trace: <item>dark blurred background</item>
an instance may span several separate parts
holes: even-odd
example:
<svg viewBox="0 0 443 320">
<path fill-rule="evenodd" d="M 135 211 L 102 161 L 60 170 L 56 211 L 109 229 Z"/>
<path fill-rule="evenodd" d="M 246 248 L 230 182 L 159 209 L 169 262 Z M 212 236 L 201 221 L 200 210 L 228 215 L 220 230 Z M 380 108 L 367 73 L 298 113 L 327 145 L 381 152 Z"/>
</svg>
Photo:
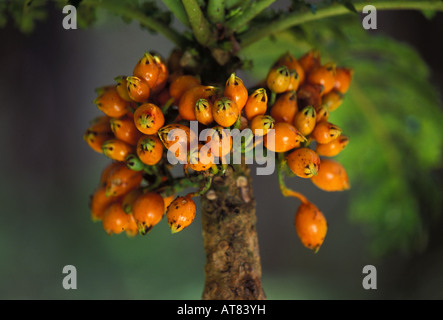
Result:
<svg viewBox="0 0 443 320">
<path fill-rule="evenodd" d="M 66 30 L 62 28 L 62 12 L 53 8 L 46 22 L 38 23 L 33 34 L 24 35 L 10 24 L 0 31 L 0 95 L 1 99 L 0 138 L 0 299 L 200 299 L 204 281 L 203 269 L 205 261 L 199 217 L 186 231 L 172 235 L 164 220 L 145 237 L 107 236 L 99 224 L 90 222 L 88 204 L 89 196 L 96 186 L 102 169 L 108 160 L 90 149 L 81 138 L 90 120 L 100 114 L 93 103 L 95 87 L 113 83 L 114 76 L 130 73 L 136 62 L 146 50 L 155 50 L 166 57 L 173 47 L 171 43 L 159 36 L 140 29 L 136 23 L 125 24 L 118 18 L 105 15 L 89 30 Z M 308 198 L 315 198 L 319 208 L 326 208 L 329 227 L 327 241 L 316 256 L 301 246 L 293 227 L 293 216 L 298 204 L 281 196 L 275 176 L 254 176 L 254 194 L 257 200 L 258 232 L 263 271 L 263 285 L 268 299 L 443 299 L 443 239 L 436 233 L 432 234 L 429 246 L 422 254 L 414 256 L 392 255 L 383 259 L 376 259 L 367 252 L 367 240 L 359 226 L 348 221 L 346 210 L 348 193 L 323 193 L 309 183 L 300 182 Z M 441 12 L 430 21 L 418 12 L 378 12 L 378 33 L 383 33 L 413 45 L 432 68 L 432 82 L 442 89 L 442 61 L 441 39 L 443 28 Z M 377 290 L 364 290 L 362 286 L 362 269 L 368 263 L 377 267 Z M 63 267 L 70 264 L 77 268 L 78 290 L 66 290 L 62 288 Z"/>
</svg>

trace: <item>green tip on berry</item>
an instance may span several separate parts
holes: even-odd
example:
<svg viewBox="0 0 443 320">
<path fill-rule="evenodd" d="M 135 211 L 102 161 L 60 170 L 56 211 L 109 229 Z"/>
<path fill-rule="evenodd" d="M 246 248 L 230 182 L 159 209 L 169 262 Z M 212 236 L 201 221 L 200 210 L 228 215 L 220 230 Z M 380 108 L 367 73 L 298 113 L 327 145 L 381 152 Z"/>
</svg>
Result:
<svg viewBox="0 0 443 320">
<path fill-rule="evenodd" d="M 314 107 L 312 106 L 308 106 L 304 108 L 302 112 L 306 117 L 311 117 L 315 118 L 316 116 L 316 112 Z"/>
<path fill-rule="evenodd" d="M 138 120 L 139 125 L 143 128 L 149 128 L 153 125 L 154 121 L 153 117 L 151 115 L 143 114 Z"/>
<path fill-rule="evenodd" d="M 123 81 L 124 80 L 126 79 L 126 76 L 121 75 L 116 77 L 115 76 L 114 81 L 118 83 L 116 84 L 121 84 Z"/>
<path fill-rule="evenodd" d="M 170 226 L 171 234 L 173 234 L 177 233 L 182 230 L 181 226 L 179 225 L 171 224 Z"/>
<path fill-rule="evenodd" d="M 226 97 L 223 97 L 217 101 L 217 110 L 226 110 L 230 108 L 231 108 L 232 100 Z"/>
<path fill-rule="evenodd" d="M 320 246 L 315 246 L 317 247 L 312 248 L 312 250 L 314 254 L 318 253 L 319 249 L 320 251 Z"/>
<path fill-rule="evenodd" d="M 151 224 L 150 226 L 146 225 L 143 221 L 143 223 L 138 223 L 137 225 L 139 233 L 139 234 L 143 236 L 147 234 L 152 230 L 153 226 Z"/>
<path fill-rule="evenodd" d="M 239 79 L 236 75 L 235 73 L 232 73 L 228 79 L 226 83 L 226 86 L 232 85 L 236 86 L 239 85 Z"/>
<path fill-rule="evenodd" d="M 115 194 L 115 190 L 114 192 L 113 188 L 106 188 L 105 192 L 105 196 L 108 197 L 114 196 Z"/>
<path fill-rule="evenodd" d="M 113 140 L 109 140 L 105 142 L 104 142 L 102 146 L 102 150 L 104 155 L 107 156 L 112 152 L 114 148 L 112 144 L 113 144 Z"/>
<path fill-rule="evenodd" d="M 283 66 L 282 66 L 278 68 L 277 71 L 279 73 L 283 76 L 285 77 L 289 77 L 290 76 L 290 72 L 288 68 L 289 67 Z"/>
<path fill-rule="evenodd" d="M 263 117 L 263 128 L 266 129 L 273 129 L 275 125 L 275 120 L 271 116 L 267 115 Z"/>
<path fill-rule="evenodd" d="M 198 99 L 195 105 L 195 109 L 199 111 L 202 111 L 209 108 L 209 103 L 207 99 L 201 98 L 202 99 Z"/>
</svg>

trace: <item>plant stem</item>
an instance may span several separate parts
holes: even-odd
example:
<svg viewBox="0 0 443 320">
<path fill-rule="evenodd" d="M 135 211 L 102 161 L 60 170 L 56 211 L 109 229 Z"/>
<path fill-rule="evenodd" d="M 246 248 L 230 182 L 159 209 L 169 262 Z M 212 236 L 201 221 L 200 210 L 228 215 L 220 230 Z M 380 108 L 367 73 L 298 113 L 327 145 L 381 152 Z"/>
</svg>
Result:
<svg viewBox="0 0 443 320">
<path fill-rule="evenodd" d="M 210 188 L 212 186 L 213 176 L 209 176 L 206 180 L 205 184 L 197 191 L 192 194 L 192 198 L 193 197 L 203 196 Z"/>
<path fill-rule="evenodd" d="M 207 14 L 210 21 L 214 24 L 220 23 L 224 22 L 225 16 L 225 0 L 209 0 L 207 10 Z"/>
<path fill-rule="evenodd" d="M 235 7 L 241 6 L 245 3 L 251 1 L 249 0 L 225 0 L 226 5 L 226 9 L 229 10 Z"/>
<path fill-rule="evenodd" d="M 258 0 L 251 3 L 247 10 L 243 11 L 234 17 L 226 23 L 227 28 L 233 33 L 237 31 L 244 26 L 259 14 L 265 9 L 271 5 L 276 0 Z"/>
<path fill-rule="evenodd" d="M 268 106 L 271 107 L 274 105 L 276 98 L 276 93 L 273 91 L 271 91 L 271 93 L 269 101 Z"/>
<path fill-rule="evenodd" d="M 261 267 L 256 227 L 255 202 L 252 195 L 251 179 L 249 169 L 244 163 L 235 170 L 227 170 L 226 175 L 217 177 L 213 184 L 214 197 L 209 200 L 206 196 L 201 196 L 203 240 L 206 255 L 205 276 L 205 285 L 202 296 L 203 300 L 262 300 L 266 299 L 261 282 Z"/>
<path fill-rule="evenodd" d="M 183 25 L 187 27 L 191 27 L 189 23 L 188 17 L 183 5 L 180 1 L 176 0 L 162 0 L 165 5 L 171 12 Z"/>
<path fill-rule="evenodd" d="M 246 32 L 238 37 L 242 47 L 246 47 L 259 40 L 267 36 L 307 22 L 318 20 L 324 18 L 351 13 L 349 9 L 342 5 L 337 4 L 322 8 L 319 9 L 314 13 L 310 11 L 302 12 L 293 12 L 271 23 L 264 23 L 251 28 Z M 439 1 L 422 1 L 381 1 L 369 3 L 365 1 L 353 4 L 356 10 L 360 12 L 365 6 L 370 4 L 375 6 L 377 10 L 432 10 L 443 11 L 443 2 Z"/>
<path fill-rule="evenodd" d="M 169 26 L 146 15 L 136 8 L 125 5 L 124 2 L 119 3 L 95 0 L 89 0 L 88 4 L 104 9 L 121 17 L 132 19 L 137 21 L 143 26 L 147 27 L 156 31 L 162 34 L 176 45 L 180 47 L 184 47 L 187 42 L 186 38 L 184 37 L 174 29 L 170 28 Z"/>
<path fill-rule="evenodd" d="M 201 184 L 201 180 L 204 178 L 201 174 L 197 176 L 193 177 L 181 177 L 172 179 L 167 181 L 167 184 L 163 185 L 161 185 L 155 190 L 166 196 L 172 195 L 189 188 L 199 188 Z"/>
<path fill-rule="evenodd" d="M 284 166 L 286 165 L 286 161 L 284 157 L 284 154 L 280 153 L 278 153 L 278 158 L 277 171 L 279 186 L 282 194 L 286 197 L 293 197 L 297 198 L 303 203 L 308 203 L 309 201 L 305 196 L 300 193 L 290 189 L 286 187 L 286 185 L 284 179 Z"/>
<path fill-rule="evenodd" d="M 194 37 L 199 44 L 205 47 L 210 47 L 214 44 L 216 39 L 213 34 L 211 26 L 208 20 L 207 20 L 198 3 L 196 0 L 182 0 L 182 3 L 188 16 L 188 19 L 192 28 Z"/>
<path fill-rule="evenodd" d="M 161 109 L 163 114 L 166 114 L 167 113 L 169 108 L 173 105 L 174 101 L 175 101 L 174 98 L 169 98 L 171 99 L 168 99 L 164 105 L 163 105 Z"/>
</svg>

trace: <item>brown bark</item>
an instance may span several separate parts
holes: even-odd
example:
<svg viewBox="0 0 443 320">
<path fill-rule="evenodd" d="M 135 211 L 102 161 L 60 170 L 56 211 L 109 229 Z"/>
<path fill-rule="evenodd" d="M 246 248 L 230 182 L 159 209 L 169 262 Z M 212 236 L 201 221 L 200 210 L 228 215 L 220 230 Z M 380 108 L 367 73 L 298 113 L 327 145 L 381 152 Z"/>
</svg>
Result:
<svg viewBox="0 0 443 320">
<path fill-rule="evenodd" d="M 261 267 L 256 226 L 255 201 L 252 194 L 251 181 L 249 169 L 246 165 L 238 165 L 235 170 L 229 168 L 225 176 L 216 178 L 210 191 L 202 199 L 202 217 L 204 246 L 206 254 L 205 283 L 202 299 L 209 300 L 262 300 L 266 299 L 261 282 Z"/>
</svg>

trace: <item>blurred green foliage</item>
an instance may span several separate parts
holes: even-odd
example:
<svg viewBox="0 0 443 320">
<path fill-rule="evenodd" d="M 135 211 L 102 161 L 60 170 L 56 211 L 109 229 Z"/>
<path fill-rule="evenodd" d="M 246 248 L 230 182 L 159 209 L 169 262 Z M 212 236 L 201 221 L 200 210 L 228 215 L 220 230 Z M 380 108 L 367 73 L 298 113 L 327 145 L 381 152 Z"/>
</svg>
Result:
<svg viewBox="0 0 443 320">
<path fill-rule="evenodd" d="M 370 248 L 373 255 L 381 256 L 397 251 L 409 253 L 425 248 L 428 228 L 441 211 L 441 187 L 434 177 L 433 172 L 441 167 L 442 161 L 443 139 L 440 129 L 443 115 L 437 90 L 430 81 L 430 71 L 416 51 L 411 47 L 382 35 L 373 35 L 363 29 L 355 17 L 337 17 L 319 22 L 313 22 L 255 43 L 242 52 L 243 58 L 252 60 L 251 76 L 262 80 L 270 66 L 287 50 L 298 57 L 312 48 L 318 48 L 322 55 L 322 62 L 334 61 L 339 66 L 351 67 L 354 71 L 353 81 L 341 107 L 330 115 L 330 121 L 339 125 L 350 138 L 350 144 L 337 158 L 346 168 L 351 181 L 349 216 L 353 221 L 361 224 L 372 238 Z"/>
</svg>

